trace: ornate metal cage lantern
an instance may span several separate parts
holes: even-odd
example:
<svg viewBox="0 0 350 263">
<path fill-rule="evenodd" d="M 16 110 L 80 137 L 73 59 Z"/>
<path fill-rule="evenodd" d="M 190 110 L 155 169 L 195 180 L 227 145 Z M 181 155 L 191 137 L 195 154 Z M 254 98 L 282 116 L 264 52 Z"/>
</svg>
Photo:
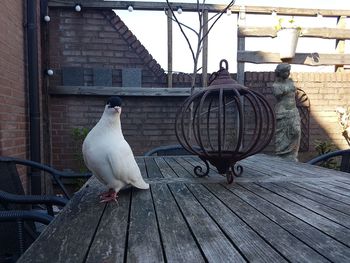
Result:
<svg viewBox="0 0 350 263">
<path fill-rule="evenodd" d="M 249 156 L 257 153 L 261 151 L 268 145 L 272 138 L 275 130 L 275 118 L 273 110 L 263 95 L 244 86 L 239 84 L 230 77 L 228 70 L 228 64 L 226 60 L 221 60 L 219 71 L 213 74 L 211 79 L 210 86 L 194 94 L 187 98 L 179 109 L 177 113 L 175 125 L 176 135 L 179 142 L 185 149 L 195 155 L 197 155 L 206 163 L 206 169 L 204 172 L 201 166 L 195 167 L 194 171 L 197 176 L 206 176 L 209 172 L 209 166 L 208 162 L 215 166 L 220 174 L 226 175 L 228 183 L 232 183 L 235 174 L 237 176 L 243 172 L 243 168 L 237 162 Z"/>
</svg>

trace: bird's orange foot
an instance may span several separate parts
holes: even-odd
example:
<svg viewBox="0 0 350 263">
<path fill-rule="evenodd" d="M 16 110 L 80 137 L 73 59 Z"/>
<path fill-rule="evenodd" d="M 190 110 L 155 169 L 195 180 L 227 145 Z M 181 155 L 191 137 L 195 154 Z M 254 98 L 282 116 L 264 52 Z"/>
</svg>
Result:
<svg viewBox="0 0 350 263">
<path fill-rule="evenodd" d="M 116 190 L 110 189 L 109 191 L 105 192 L 100 195 L 100 201 L 101 203 L 110 202 L 112 201 L 117 202 L 117 197 L 118 197 L 116 192 L 114 191 Z"/>
</svg>

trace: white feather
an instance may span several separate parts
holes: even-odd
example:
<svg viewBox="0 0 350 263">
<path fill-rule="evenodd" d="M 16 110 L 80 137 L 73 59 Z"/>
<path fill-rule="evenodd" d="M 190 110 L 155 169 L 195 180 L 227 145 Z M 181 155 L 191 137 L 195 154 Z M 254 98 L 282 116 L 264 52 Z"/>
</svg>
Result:
<svg viewBox="0 0 350 263">
<path fill-rule="evenodd" d="M 85 163 L 89 170 L 103 183 L 110 189 L 114 189 L 116 193 L 123 187 L 128 184 L 130 184 L 138 188 L 144 189 L 148 189 L 149 185 L 142 178 L 140 170 L 136 162 L 132 151 L 129 145 L 123 136 L 121 127 L 120 118 L 121 109 L 108 108 L 107 105 L 101 118 L 94 128 L 89 132 L 83 143 L 82 151 Z"/>
</svg>

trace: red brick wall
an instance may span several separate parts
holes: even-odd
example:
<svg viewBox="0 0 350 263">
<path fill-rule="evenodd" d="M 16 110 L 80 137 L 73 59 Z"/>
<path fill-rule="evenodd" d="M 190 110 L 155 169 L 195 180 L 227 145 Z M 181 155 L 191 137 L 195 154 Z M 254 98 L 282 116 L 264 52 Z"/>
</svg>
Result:
<svg viewBox="0 0 350 263">
<path fill-rule="evenodd" d="M 122 124 L 123 133 L 136 155 L 141 155 L 146 151 L 160 145 L 177 144 L 174 128 L 174 123 L 176 111 L 184 98 L 164 97 L 123 97 L 123 111 L 121 120 Z M 55 167 L 77 169 L 74 153 L 75 142 L 72 135 L 73 128 L 80 127 L 92 128 L 100 118 L 104 109 L 105 102 L 107 97 L 73 96 L 56 96 L 51 98 L 50 112 L 52 128 L 52 153 L 53 163 Z"/>
<path fill-rule="evenodd" d="M 349 148 L 341 134 L 341 130 L 337 122 L 337 118 L 334 110 L 338 106 L 350 105 L 350 73 L 295 73 L 290 76 L 294 79 L 296 87 L 303 89 L 307 94 L 311 103 L 310 120 L 310 151 L 306 153 L 301 153 L 299 158 L 303 161 L 307 160 L 316 155 L 314 148 L 315 140 L 331 141 L 339 148 Z M 181 97 L 123 97 L 124 107 L 123 106 L 122 125 L 124 135 L 133 149 L 136 155 L 140 155 L 150 149 L 160 145 L 177 144 L 174 128 L 175 112 L 185 98 Z M 52 128 L 53 164 L 58 167 L 76 169 L 74 154 L 74 141 L 71 134 L 74 127 L 86 127 L 91 128 L 97 122 L 101 115 L 106 97 L 86 96 L 52 96 L 50 111 Z M 274 78 L 274 72 L 247 72 L 246 77 L 246 86 L 263 93 L 274 106 L 275 100 L 272 94 L 272 86 Z M 273 140 L 267 150 L 271 151 L 273 147 Z"/>
<path fill-rule="evenodd" d="M 0 92 L 0 155 L 8 155 L 21 157 L 25 158 L 28 144 L 27 137 L 27 129 L 28 127 L 27 118 L 25 80 L 25 57 L 24 52 L 23 1 L 15 1 L 5 0 L 0 2 Z"/>
<path fill-rule="evenodd" d="M 26 97 L 25 66 L 24 39 L 23 1 L 4 0 L 0 2 L 0 93 L 0 156 L 13 156 L 23 158 L 27 158 L 28 142 L 28 130 Z M 21 179 L 25 187 L 28 184 L 24 175 Z"/>
<path fill-rule="evenodd" d="M 49 25 L 49 29 L 50 67 L 55 70 L 55 74 L 50 80 L 50 85 L 61 85 L 62 81 L 62 67 L 79 67 L 84 68 L 84 85 L 92 85 L 92 68 L 97 67 L 106 67 L 113 69 L 113 86 L 122 86 L 121 71 L 122 68 L 142 68 L 143 87 L 151 86 L 155 85 L 164 86 L 166 78 L 164 72 L 148 52 L 114 12 L 107 12 L 88 10 L 84 10 L 80 13 L 64 9 L 51 9 L 50 12 L 51 21 Z"/>
</svg>

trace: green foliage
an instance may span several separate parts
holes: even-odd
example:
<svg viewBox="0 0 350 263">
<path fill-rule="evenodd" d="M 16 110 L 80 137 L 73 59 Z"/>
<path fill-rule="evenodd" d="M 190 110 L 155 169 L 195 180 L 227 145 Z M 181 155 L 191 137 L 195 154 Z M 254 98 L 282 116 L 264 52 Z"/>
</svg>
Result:
<svg viewBox="0 0 350 263">
<path fill-rule="evenodd" d="M 294 28 L 300 31 L 301 33 L 301 27 L 297 25 L 295 20 L 294 17 L 291 17 L 291 18 L 287 20 L 283 18 L 279 18 L 278 20 L 278 24 L 275 26 L 275 30 L 278 31 L 285 28 Z"/>
<path fill-rule="evenodd" d="M 89 129 L 84 127 L 80 128 L 77 127 L 72 129 L 72 134 L 74 150 L 74 156 L 79 169 L 79 172 L 84 173 L 89 171 L 85 165 L 82 152 L 82 145 L 84 140 L 89 132 Z M 80 189 L 81 186 L 85 183 L 85 179 L 76 179 L 74 183 L 76 187 L 76 189 Z"/>
<path fill-rule="evenodd" d="M 335 146 L 332 142 L 328 141 L 315 140 L 314 146 L 315 144 L 315 149 L 318 153 L 318 155 L 322 155 L 333 151 L 335 150 Z"/>
<path fill-rule="evenodd" d="M 81 172 L 87 172 L 88 170 L 84 162 L 82 152 L 82 145 L 84 140 L 89 132 L 89 129 L 85 127 L 81 128 L 75 127 L 77 128 L 73 128 L 72 133 L 73 140 L 74 146 L 74 152 L 75 160 L 77 161 L 80 173 Z"/>
<path fill-rule="evenodd" d="M 315 140 L 315 149 L 318 153 L 318 156 L 334 151 L 336 149 L 335 145 L 331 142 L 329 141 L 325 141 Z M 329 159 L 319 164 L 320 166 L 331 169 L 339 169 L 336 159 L 332 158 L 329 158 Z"/>
</svg>

